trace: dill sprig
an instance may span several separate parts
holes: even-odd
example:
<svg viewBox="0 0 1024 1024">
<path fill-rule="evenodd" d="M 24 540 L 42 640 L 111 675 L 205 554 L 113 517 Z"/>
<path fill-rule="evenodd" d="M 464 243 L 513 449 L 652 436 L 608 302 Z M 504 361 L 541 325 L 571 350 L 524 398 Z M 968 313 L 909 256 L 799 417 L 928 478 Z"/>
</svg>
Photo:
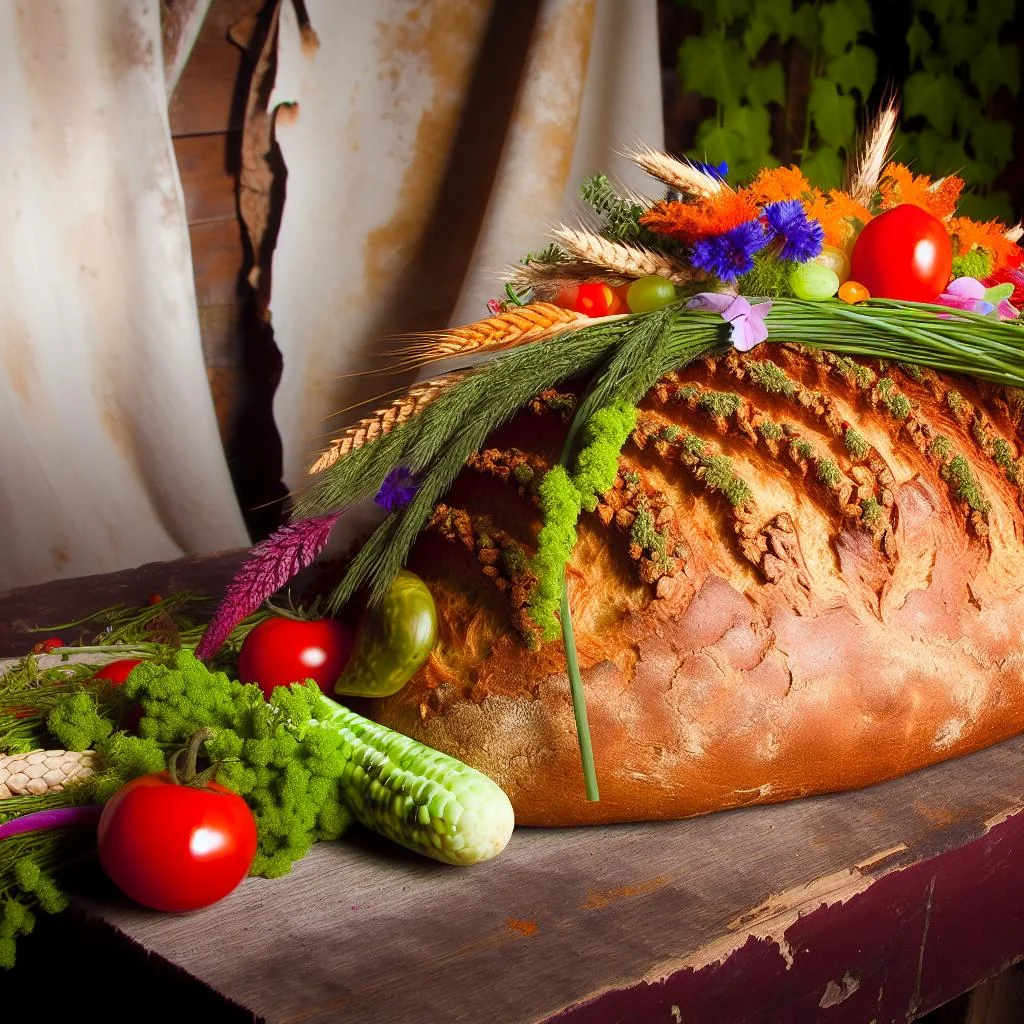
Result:
<svg viewBox="0 0 1024 1024">
<path fill-rule="evenodd" d="M 603 218 L 602 233 L 614 240 L 628 243 L 645 242 L 651 240 L 651 234 L 640 225 L 639 219 L 645 211 L 644 207 L 632 200 L 621 197 L 604 173 L 597 173 L 586 179 L 579 187 L 579 195 L 587 203 Z"/>
</svg>

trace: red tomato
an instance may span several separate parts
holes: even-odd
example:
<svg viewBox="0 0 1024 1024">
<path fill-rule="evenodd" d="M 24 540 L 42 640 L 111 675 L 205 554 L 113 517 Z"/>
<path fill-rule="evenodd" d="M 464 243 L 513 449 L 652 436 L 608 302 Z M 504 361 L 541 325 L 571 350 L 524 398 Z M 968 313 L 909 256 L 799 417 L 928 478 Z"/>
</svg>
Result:
<svg viewBox="0 0 1024 1024">
<path fill-rule="evenodd" d="M 354 636 L 352 631 L 342 623 L 333 619 L 302 621 L 281 617 L 265 619 L 252 629 L 246 637 L 239 652 L 238 675 L 241 682 L 258 684 L 267 698 L 274 687 L 311 679 L 329 696 L 334 695 L 334 686 L 352 651 Z"/>
<path fill-rule="evenodd" d="M 584 283 L 579 286 L 574 307 L 575 311 L 595 318 L 607 315 L 612 312 L 619 301 L 618 297 L 609 285 L 602 283 Z"/>
<path fill-rule="evenodd" d="M 852 252 L 850 277 L 867 288 L 872 297 L 922 302 L 932 302 L 942 293 L 949 282 L 952 268 L 952 253 L 948 233 L 942 222 L 922 208 L 909 204 L 902 204 L 882 213 L 869 222 L 860 232 Z"/>
<path fill-rule="evenodd" d="M 52 637 L 39 642 L 33 646 L 31 654 L 47 654 L 56 649 L 63 647 L 64 643 L 62 639 L 58 637 Z"/>
<path fill-rule="evenodd" d="M 257 833 L 253 815 L 243 798 L 212 781 L 203 786 L 174 784 L 166 772 L 135 778 L 118 791 L 104 806 L 98 825 L 98 854 L 107 876 L 128 896 L 151 909 L 172 912 L 190 911 L 215 903 L 233 891 L 248 874 L 257 849 Z"/>
<path fill-rule="evenodd" d="M 122 659 L 108 663 L 94 673 L 94 678 L 106 680 L 118 686 L 125 682 L 132 669 L 142 663 L 142 659 Z"/>
</svg>

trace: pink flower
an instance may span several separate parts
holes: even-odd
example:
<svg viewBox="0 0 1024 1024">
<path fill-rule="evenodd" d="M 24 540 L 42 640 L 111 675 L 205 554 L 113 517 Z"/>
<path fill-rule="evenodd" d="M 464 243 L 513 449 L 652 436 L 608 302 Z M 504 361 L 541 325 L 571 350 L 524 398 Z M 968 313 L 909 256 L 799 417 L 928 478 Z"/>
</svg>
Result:
<svg viewBox="0 0 1024 1024">
<path fill-rule="evenodd" d="M 769 300 L 752 306 L 745 297 L 726 294 L 705 292 L 696 295 L 687 302 L 686 308 L 701 311 L 718 312 L 731 328 L 731 340 L 734 348 L 745 353 L 768 338 L 768 331 L 765 318 L 772 308 L 772 304 Z"/>
</svg>

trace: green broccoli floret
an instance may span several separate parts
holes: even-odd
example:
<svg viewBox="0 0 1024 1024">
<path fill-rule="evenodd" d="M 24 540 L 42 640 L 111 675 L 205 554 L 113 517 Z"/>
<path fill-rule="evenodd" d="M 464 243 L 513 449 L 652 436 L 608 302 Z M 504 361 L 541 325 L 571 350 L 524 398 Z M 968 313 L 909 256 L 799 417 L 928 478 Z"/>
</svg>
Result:
<svg viewBox="0 0 1024 1024">
<path fill-rule="evenodd" d="M 218 765 L 216 779 L 246 798 L 256 820 L 259 843 L 251 874 L 274 877 L 287 873 L 294 861 L 303 858 L 315 841 L 340 838 L 352 820 L 338 787 L 346 761 L 338 731 L 314 728 L 322 693 L 313 683 L 275 689 L 268 703 L 257 686 L 237 683 L 223 673 L 209 671 L 189 650 L 177 653 L 172 668 L 149 663 L 137 668 L 124 686 L 125 696 L 139 702 L 144 713 L 139 725 L 140 735 L 164 745 L 184 743 L 199 727 L 210 726 L 216 735 L 205 743 L 205 754 Z"/>
<path fill-rule="evenodd" d="M 88 749 L 96 742 L 107 738 L 113 730 L 113 723 L 101 716 L 94 696 L 84 691 L 80 691 L 64 696 L 54 707 L 47 719 L 47 729 L 65 749 L 72 751 L 83 751 Z"/>
</svg>

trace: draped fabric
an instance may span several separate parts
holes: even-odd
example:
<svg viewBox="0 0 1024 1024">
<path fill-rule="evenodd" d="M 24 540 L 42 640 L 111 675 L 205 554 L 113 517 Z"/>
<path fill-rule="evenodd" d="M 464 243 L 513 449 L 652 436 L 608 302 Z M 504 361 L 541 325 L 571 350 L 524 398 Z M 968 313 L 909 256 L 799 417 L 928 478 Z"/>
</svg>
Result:
<svg viewBox="0 0 1024 1024">
<path fill-rule="evenodd" d="M 269 105 L 286 178 L 277 243 L 261 271 L 284 373 L 273 402 L 289 489 L 301 487 L 317 449 L 352 416 L 344 409 L 409 382 L 409 375 L 384 376 L 388 336 L 480 318 L 488 298 L 501 293 L 501 269 L 544 243 L 548 227 L 580 216 L 574 193 L 577 180 L 601 168 L 638 189 L 641 183 L 616 151 L 638 139 L 660 146 L 662 122 L 655 0 L 374 0 L 281 0 L 277 17 L 274 83 Z M 5 87 L 6 144 L 0 152 L 0 528 L 0 589 L 245 544 L 247 539 L 228 475 L 203 367 L 185 216 L 168 127 L 158 5 L 130 0 L 80 0 L 62 5 L 0 0 L 0 81 Z"/>
<path fill-rule="evenodd" d="M 4 96 L 0 169 L 0 591 L 57 577 L 97 573 L 201 551 L 236 547 L 248 541 L 223 454 L 202 357 L 190 251 L 182 195 L 170 140 L 158 4 L 124 0 L 77 0 L 63 4 L 0 0 L 0 92 Z"/>
</svg>

